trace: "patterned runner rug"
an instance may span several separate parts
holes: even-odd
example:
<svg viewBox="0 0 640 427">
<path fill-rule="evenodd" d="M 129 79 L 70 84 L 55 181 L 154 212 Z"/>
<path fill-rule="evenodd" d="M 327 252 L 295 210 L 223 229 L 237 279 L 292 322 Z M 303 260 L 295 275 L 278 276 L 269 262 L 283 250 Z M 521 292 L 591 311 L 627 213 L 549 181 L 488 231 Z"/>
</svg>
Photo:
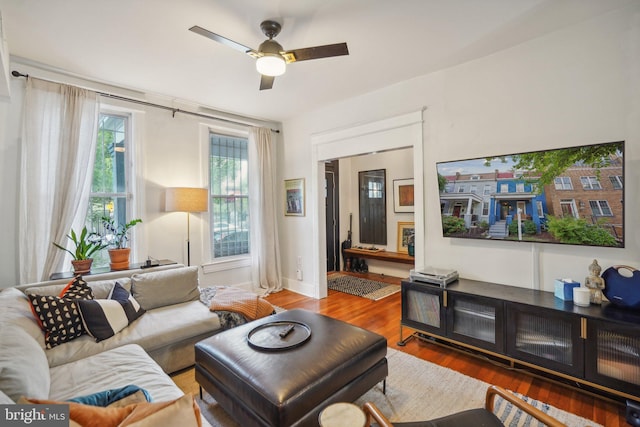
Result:
<svg viewBox="0 0 640 427">
<path fill-rule="evenodd" d="M 330 276 L 327 281 L 328 289 L 334 290 L 362 297 L 376 301 L 393 294 L 400 292 L 401 286 L 352 276 L 348 275 L 336 274 Z"/>
</svg>

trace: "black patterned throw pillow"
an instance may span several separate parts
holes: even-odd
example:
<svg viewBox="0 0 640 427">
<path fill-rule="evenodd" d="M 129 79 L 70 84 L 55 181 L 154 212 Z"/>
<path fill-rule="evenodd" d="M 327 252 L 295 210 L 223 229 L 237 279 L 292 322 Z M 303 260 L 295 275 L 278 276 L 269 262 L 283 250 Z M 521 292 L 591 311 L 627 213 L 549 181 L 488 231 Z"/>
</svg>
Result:
<svg viewBox="0 0 640 427">
<path fill-rule="evenodd" d="M 86 333 L 83 326 L 77 302 L 80 299 L 93 299 L 92 290 L 82 278 L 81 276 L 77 276 L 63 289 L 59 296 L 27 294 L 31 304 L 33 312 L 45 334 L 45 340 L 46 348 L 52 348 L 63 343 L 70 341 Z"/>
</svg>

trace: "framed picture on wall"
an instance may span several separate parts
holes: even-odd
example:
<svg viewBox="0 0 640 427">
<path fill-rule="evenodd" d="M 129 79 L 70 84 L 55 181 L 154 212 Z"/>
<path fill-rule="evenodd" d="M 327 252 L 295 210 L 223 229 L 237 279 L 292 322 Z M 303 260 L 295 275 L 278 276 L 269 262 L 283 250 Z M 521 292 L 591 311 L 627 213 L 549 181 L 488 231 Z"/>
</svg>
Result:
<svg viewBox="0 0 640 427">
<path fill-rule="evenodd" d="M 304 178 L 300 178 L 296 179 L 284 180 L 285 196 L 285 216 L 305 216 L 305 182 Z"/>
<path fill-rule="evenodd" d="M 408 247 L 410 242 L 414 242 L 415 236 L 415 227 L 414 222 L 398 222 L 397 227 L 397 252 L 402 253 L 408 253 Z"/>
<path fill-rule="evenodd" d="M 394 207 L 394 212 L 401 213 L 405 212 L 410 213 L 414 212 L 414 179 L 398 179 L 393 181 Z"/>
</svg>

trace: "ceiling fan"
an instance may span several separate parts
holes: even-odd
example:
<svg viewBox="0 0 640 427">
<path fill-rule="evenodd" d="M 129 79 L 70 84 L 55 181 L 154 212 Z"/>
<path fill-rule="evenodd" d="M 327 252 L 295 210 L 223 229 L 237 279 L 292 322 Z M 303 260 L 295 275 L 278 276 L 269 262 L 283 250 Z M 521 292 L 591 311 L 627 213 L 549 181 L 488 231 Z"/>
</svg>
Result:
<svg viewBox="0 0 640 427">
<path fill-rule="evenodd" d="M 346 42 L 291 50 L 286 50 L 277 42 L 272 39 L 280 33 L 281 26 L 277 21 L 267 20 L 260 24 L 262 31 L 268 38 L 256 50 L 246 46 L 196 25 L 188 29 L 189 30 L 242 52 L 256 59 L 256 68 L 261 75 L 260 90 L 272 89 L 275 77 L 283 74 L 286 69 L 286 64 L 300 61 L 345 55 L 349 54 Z"/>
</svg>

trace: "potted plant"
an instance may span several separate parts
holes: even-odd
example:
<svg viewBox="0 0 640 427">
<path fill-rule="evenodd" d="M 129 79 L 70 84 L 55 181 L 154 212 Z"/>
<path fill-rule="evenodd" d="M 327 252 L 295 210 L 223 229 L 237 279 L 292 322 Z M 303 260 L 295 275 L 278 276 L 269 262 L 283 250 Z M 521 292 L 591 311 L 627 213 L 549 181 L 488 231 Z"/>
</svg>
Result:
<svg viewBox="0 0 640 427">
<path fill-rule="evenodd" d="M 108 250 L 110 258 L 110 266 L 111 270 L 124 270 L 129 268 L 129 264 L 130 248 L 126 247 L 127 242 L 129 238 L 129 232 L 131 228 L 143 221 L 140 219 L 134 219 L 126 223 L 115 225 L 115 219 L 104 216 L 102 221 L 108 235 L 105 236 L 108 246 L 112 246 L 112 248 Z"/>
<path fill-rule="evenodd" d="M 98 251 L 103 249 L 108 246 L 103 243 L 100 235 L 94 232 L 89 233 L 86 226 L 85 226 L 79 235 L 72 229 L 66 237 L 75 244 L 75 250 L 73 251 L 68 249 L 60 244 L 53 242 L 54 246 L 69 253 L 73 258 L 71 262 L 74 268 L 74 274 L 84 274 L 90 272 L 93 260 L 92 255 Z"/>
</svg>

